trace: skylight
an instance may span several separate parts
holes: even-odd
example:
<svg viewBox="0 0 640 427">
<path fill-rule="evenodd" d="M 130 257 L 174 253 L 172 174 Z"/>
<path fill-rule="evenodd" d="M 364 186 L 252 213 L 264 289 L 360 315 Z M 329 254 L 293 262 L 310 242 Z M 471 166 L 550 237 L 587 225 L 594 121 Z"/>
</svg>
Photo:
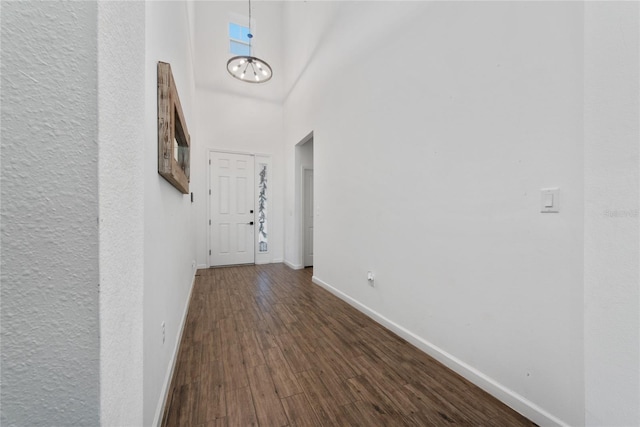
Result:
<svg viewBox="0 0 640 427">
<path fill-rule="evenodd" d="M 239 56 L 250 56 L 250 39 L 248 36 L 250 31 L 248 27 L 237 24 L 230 22 L 229 28 L 230 53 Z"/>
</svg>

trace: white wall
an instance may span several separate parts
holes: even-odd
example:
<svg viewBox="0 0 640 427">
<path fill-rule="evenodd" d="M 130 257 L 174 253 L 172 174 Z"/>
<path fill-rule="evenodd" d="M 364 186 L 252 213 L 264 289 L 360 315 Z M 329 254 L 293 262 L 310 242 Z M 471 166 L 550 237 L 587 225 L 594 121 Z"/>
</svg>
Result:
<svg viewBox="0 0 640 427">
<path fill-rule="evenodd" d="M 248 15 L 247 2 L 196 2 L 195 26 L 198 35 L 195 46 L 196 84 L 199 145 L 194 157 L 203 171 L 192 179 L 196 198 L 197 260 L 199 267 L 208 267 L 209 233 L 208 160 L 210 150 L 234 151 L 251 154 L 265 154 L 272 157 L 268 204 L 269 256 L 256 261 L 282 262 L 283 256 L 284 219 L 283 215 L 284 181 L 282 94 L 283 76 L 282 53 L 282 2 L 253 2 L 253 17 L 256 23 L 253 53 L 265 60 L 274 68 L 273 79 L 263 84 L 248 84 L 232 78 L 226 70 L 226 62 L 230 57 L 228 41 L 228 25 L 231 15 Z"/>
<path fill-rule="evenodd" d="M 295 71 L 286 81 L 285 124 L 287 183 L 294 182 L 294 145 L 314 130 L 315 191 L 315 279 L 381 317 L 413 341 L 538 422 L 584 424 L 583 315 L 583 13 L 582 4 L 562 3 L 347 3 L 339 5 L 309 2 L 286 4 L 286 68 Z M 561 214 L 540 214 L 540 188 L 561 187 Z M 287 220 L 285 258 L 295 265 L 300 232 Z M 285 210 L 293 211 L 297 203 L 293 187 L 287 185 Z M 366 270 L 376 272 L 376 288 L 368 287 Z"/>
<path fill-rule="evenodd" d="M 154 115 L 153 111 L 145 112 L 145 2 L 98 2 L 98 96 L 99 156 L 100 302 L 100 423 L 105 426 L 143 425 L 143 321 L 144 217 L 145 143 L 145 117 Z"/>
<path fill-rule="evenodd" d="M 639 226 L 638 222 L 639 202 L 639 162 L 640 120 L 639 97 L 640 9 L 637 2 L 586 2 L 585 7 L 585 80 L 585 235 L 585 362 L 586 424 L 593 426 L 609 425 L 626 426 L 640 426 L 640 327 Z"/>
<path fill-rule="evenodd" d="M 1 300 L 0 307 L 2 352 L 0 362 L 2 366 L 0 399 L 2 403 L 0 424 L 38 426 L 63 425 L 98 425 L 100 412 L 99 388 L 100 354 L 98 313 L 99 303 L 98 206 L 97 37 L 96 31 L 97 7 L 96 2 L 54 3 L 26 2 L 1 2 L 1 122 L 2 183 L 1 194 Z"/>
<path fill-rule="evenodd" d="M 176 1 L 172 2 L 146 2 L 145 112 L 144 169 L 144 425 L 150 425 L 160 417 L 164 395 L 168 384 L 178 339 L 194 277 L 196 257 L 195 208 L 190 201 L 190 197 L 181 193 L 157 173 L 157 61 L 170 62 L 191 138 L 192 150 L 191 182 L 203 173 L 197 158 L 193 154 L 200 142 L 197 131 L 197 119 L 195 107 L 192 49 L 188 2 Z M 163 345 L 161 323 L 166 323 L 166 340 Z"/>
<path fill-rule="evenodd" d="M 278 103 L 198 88 L 197 95 L 198 133 L 201 142 L 197 148 L 195 157 L 202 171 L 193 181 L 197 208 L 196 233 L 198 264 L 200 268 L 208 267 L 209 234 L 208 159 L 210 150 L 224 150 L 252 154 L 266 154 L 271 156 L 271 182 L 269 186 L 270 196 L 268 213 L 269 245 L 269 254 L 272 262 L 283 262 L 283 217 L 282 213 L 284 164 L 282 158 L 283 148 L 282 139 L 282 106 Z"/>
</svg>

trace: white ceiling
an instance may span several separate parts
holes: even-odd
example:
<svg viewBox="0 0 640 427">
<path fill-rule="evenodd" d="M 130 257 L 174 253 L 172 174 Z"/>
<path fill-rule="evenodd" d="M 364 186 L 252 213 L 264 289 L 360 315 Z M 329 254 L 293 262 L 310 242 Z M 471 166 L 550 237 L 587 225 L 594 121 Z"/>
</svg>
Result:
<svg viewBox="0 0 640 427">
<path fill-rule="evenodd" d="M 273 102 L 281 102 L 283 97 L 283 71 L 282 14 L 283 2 L 277 1 L 260 1 L 252 0 L 252 17 L 255 23 L 253 45 L 253 54 L 269 63 L 273 70 L 273 78 L 264 84 L 247 84 L 232 78 L 226 70 L 227 60 L 233 56 L 229 51 L 228 24 L 232 16 L 248 16 L 248 1 L 195 1 L 194 57 L 196 87 L 200 90 L 209 90 L 256 98 Z"/>
</svg>

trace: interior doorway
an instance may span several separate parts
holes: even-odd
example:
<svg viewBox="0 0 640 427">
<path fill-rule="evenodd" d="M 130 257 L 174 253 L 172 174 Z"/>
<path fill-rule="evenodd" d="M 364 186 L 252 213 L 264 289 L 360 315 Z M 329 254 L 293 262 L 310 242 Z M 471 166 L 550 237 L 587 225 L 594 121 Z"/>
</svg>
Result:
<svg viewBox="0 0 640 427">
<path fill-rule="evenodd" d="M 313 169 L 303 169 L 302 183 L 303 195 L 303 266 L 308 267 L 313 266 L 313 240 L 314 220 L 313 193 L 314 185 L 313 183 L 314 173 Z"/>
<path fill-rule="evenodd" d="M 315 229 L 314 225 L 315 219 L 314 170 L 314 141 L 312 132 L 303 139 L 296 147 L 296 168 L 298 172 L 296 177 L 297 197 L 297 224 L 299 232 L 299 268 L 310 267 L 314 265 L 314 251 L 315 241 L 314 237 Z"/>
</svg>

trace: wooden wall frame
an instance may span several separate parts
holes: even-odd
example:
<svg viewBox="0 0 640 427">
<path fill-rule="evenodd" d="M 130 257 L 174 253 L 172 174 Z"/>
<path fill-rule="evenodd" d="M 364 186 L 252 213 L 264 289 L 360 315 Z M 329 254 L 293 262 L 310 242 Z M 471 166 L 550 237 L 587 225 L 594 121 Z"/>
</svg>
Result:
<svg viewBox="0 0 640 427">
<path fill-rule="evenodd" d="M 158 62 L 157 74 L 158 78 L 158 173 L 184 194 L 189 194 L 190 168 L 190 137 L 169 63 Z"/>
</svg>

